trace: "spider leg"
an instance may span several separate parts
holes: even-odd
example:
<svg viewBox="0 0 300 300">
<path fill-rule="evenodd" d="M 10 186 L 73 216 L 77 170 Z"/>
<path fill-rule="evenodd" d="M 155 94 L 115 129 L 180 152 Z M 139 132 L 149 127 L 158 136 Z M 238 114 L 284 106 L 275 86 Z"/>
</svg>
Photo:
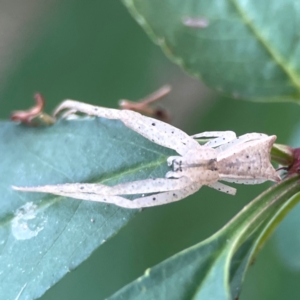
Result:
<svg viewBox="0 0 300 300">
<path fill-rule="evenodd" d="M 28 192 L 58 193 L 64 193 L 80 195 L 92 194 L 97 195 L 107 196 L 124 195 L 131 195 L 147 193 L 155 193 L 160 192 L 177 190 L 182 189 L 192 184 L 192 182 L 186 177 L 182 177 L 178 179 L 156 178 L 136 181 L 124 183 L 113 186 L 109 186 L 101 184 L 85 183 L 62 184 L 54 185 L 50 185 L 31 187 L 12 187 L 16 190 Z"/>
<path fill-rule="evenodd" d="M 165 192 L 149 196 L 138 198 L 134 200 L 130 201 L 128 208 L 138 208 L 155 206 L 162 205 L 178 201 L 196 192 L 200 189 L 202 185 L 198 183 L 194 183 L 182 189 Z"/>
<path fill-rule="evenodd" d="M 264 138 L 268 137 L 268 135 L 260 133 L 250 133 L 237 137 L 237 138 L 232 140 L 217 148 L 217 151 L 220 152 L 227 150 L 237 145 L 254 140 L 264 139 Z"/>
<path fill-rule="evenodd" d="M 193 183 L 183 188 L 160 193 L 154 195 L 143 197 L 138 198 L 134 200 L 129 200 L 123 197 L 110 195 L 103 195 L 87 193 L 81 193 L 67 192 L 59 190 L 52 190 L 50 193 L 61 196 L 84 200 L 100 202 L 109 203 L 114 204 L 121 207 L 133 209 L 138 208 L 148 207 L 161 205 L 173 202 L 178 201 L 194 193 L 200 189 L 201 185 L 197 183 Z M 25 189 L 25 188 L 12 187 L 15 189 L 24 191 L 41 192 L 47 192 L 41 189 L 44 187 L 29 188 Z"/>
<path fill-rule="evenodd" d="M 219 182 L 215 182 L 215 183 L 208 185 L 208 186 L 217 190 L 231 195 L 235 195 L 236 193 L 236 189 L 232 187 L 231 187 Z"/>
<path fill-rule="evenodd" d="M 192 184 L 191 180 L 187 177 L 184 176 L 177 179 L 160 178 L 156 178 L 137 181 L 126 183 L 116 185 L 112 187 L 113 195 L 125 195 L 151 193 L 171 191 L 176 190 L 183 189 Z"/>
<path fill-rule="evenodd" d="M 62 120 L 63 119 L 78 118 L 80 116 L 76 115 L 76 112 L 78 112 L 74 109 L 68 109 L 70 110 L 65 110 L 63 114 L 61 116 Z"/>
<path fill-rule="evenodd" d="M 213 137 L 215 138 L 211 140 L 206 143 L 205 142 L 205 146 L 212 147 L 217 147 L 224 144 L 228 143 L 228 142 L 236 139 L 236 134 L 232 131 L 214 131 L 210 132 L 205 132 L 193 135 L 192 138 L 196 139 L 206 137 Z"/>
<path fill-rule="evenodd" d="M 230 177 L 228 178 L 221 175 L 220 178 L 220 180 L 224 181 L 229 182 L 240 184 L 248 184 L 250 185 L 255 184 L 259 184 L 271 179 L 261 178 L 251 178 L 249 175 L 248 179 L 246 176 L 241 178 L 241 177 L 236 178 Z"/>
<path fill-rule="evenodd" d="M 121 110 L 99 107 L 72 100 L 64 100 L 57 108 L 54 113 L 54 116 L 66 109 L 68 110 L 72 110 L 94 116 L 110 119 L 114 119 L 122 121 L 124 125 L 138 133 L 153 142 L 162 146 L 173 149 L 181 155 L 187 153 L 189 149 L 198 148 L 202 147 L 195 140 L 179 129 L 161 121 L 148 117 L 142 115 L 136 112 L 128 110 Z"/>
</svg>

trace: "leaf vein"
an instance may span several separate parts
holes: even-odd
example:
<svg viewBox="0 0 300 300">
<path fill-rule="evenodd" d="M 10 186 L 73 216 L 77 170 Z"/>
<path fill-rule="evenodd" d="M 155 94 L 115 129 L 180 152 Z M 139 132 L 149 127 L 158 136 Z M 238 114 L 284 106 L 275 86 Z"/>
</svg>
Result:
<svg viewBox="0 0 300 300">
<path fill-rule="evenodd" d="M 300 91 L 300 81 L 299 74 L 294 70 L 275 48 L 271 45 L 269 41 L 267 41 L 259 31 L 257 27 L 255 26 L 253 21 L 251 19 L 238 3 L 236 0 L 229 0 L 232 4 L 239 15 L 244 22 L 246 26 L 250 29 L 253 34 L 269 54 L 271 57 L 284 72 L 288 77 L 299 93 Z"/>
</svg>

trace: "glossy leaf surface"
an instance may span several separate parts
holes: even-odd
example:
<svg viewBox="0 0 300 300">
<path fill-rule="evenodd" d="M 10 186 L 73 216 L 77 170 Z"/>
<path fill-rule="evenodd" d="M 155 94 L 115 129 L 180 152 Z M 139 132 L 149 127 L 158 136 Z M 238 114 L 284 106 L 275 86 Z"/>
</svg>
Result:
<svg viewBox="0 0 300 300">
<path fill-rule="evenodd" d="M 111 205 L 74 200 L 50 195 L 18 192 L 12 190 L 11 185 L 26 186 L 72 182 L 100 182 L 110 185 L 122 182 L 146 178 L 150 176 L 163 177 L 167 170 L 166 159 L 173 151 L 154 144 L 124 126 L 121 122 L 102 119 L 80 119 L 71 121 L 62 121 L 50 127 L 40 128 L 31 128 L 2 121 L 0 129 L 0 156 L 5 159 L 0 160 L 1 178 L 0 239 L 0 299 L 30 299 L 39 297 L 63 276 L 82 262 L 100 245 L 113 235 L 133 217 L 137 211 L 124 209 Z"/>
</svg>

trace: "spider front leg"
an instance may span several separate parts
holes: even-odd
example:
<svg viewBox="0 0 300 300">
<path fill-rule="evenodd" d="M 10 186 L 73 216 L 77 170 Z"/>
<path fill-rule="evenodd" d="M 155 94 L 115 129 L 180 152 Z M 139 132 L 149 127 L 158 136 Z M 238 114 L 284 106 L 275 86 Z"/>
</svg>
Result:
<svg viewBox="0 0 300 300">
<path fill-rule="evenodd" d="M 35 192 L 50 193 L 58 195 L 65 194 L 75 195 L 79 197 L 88 194 L 101 195 L 105 196 L 126 195 L 142 194 L 162 192 L 175 190 L 182 189 L 192 184 L 191 180 L 184 176 L 178 179 L 156 178 L 136 181 L 124 183 L 113 186 L 109 186 L 97 183 L 74 183 L 66 184 L 50 185 L 31 187 L 19 187 L 13 186 L 13 189 L 28 192 Z"/>
<path fill-rule="evenodd" d="M 190 149 L 202 147 L 195 140 L 179 129 L 161 121 L 148 117 L 146 117 L 136 112 L 128 110 L 121 110 L 99 107 L 72 100 L 66 100 L 60 104 L 53 114 L 56 115 L 64 110 L 74 110 L 89 115 L 111 119 L 119 120 L 123 122 L 125 126 L 135 131 L 146 138 L 155 143 L 168 148 L 173 149 L 181 155 L 185 155 Z"/>
<path fill-rule="evenodd" d="M 153 179 L 149 179 L 116 185 L 111 187 L 99 184 L 72 184 L 52 185 L 36 187 L 12 187 L 16 190 L 31 192 L 38 192 L 49 193 L 61 196 L 84 200 L 110 203 L 127 208 L 140 208 L 160 205 L 169 203 L 180 200 L 195 192 L 200 189 L 201 185 L 197 183 L 192 183 L 187 177 L 182 177 L 179 179 L 167 179 L 163 178 Z M 159 193 L 150 196 L 142 197 L 133 200 L 129 200 L 119 195 L 129 195 L 140 194 L 143 193 Z"/>
<path fill-rule="evenodd" d="M 110 196 L 112 195 L 107 196 L 92 194 L 83 194 L 79 195 L 72 193 L 66 193 L 62 192 L 56 193 L 52 193 L 61 196 L 68 197 L 83 200 L 99 202 L 114 204 L 121 207 L 131 209 L 137 209 L 142 208 L 162 205 L 178 201 L 198 191 L 202 186 L 198 184 L 193 184 L 183 189 L 159 193 L 150 196 L 142 197 L 132 200 L 130 200 L 120 196 Z"/>
</svg>

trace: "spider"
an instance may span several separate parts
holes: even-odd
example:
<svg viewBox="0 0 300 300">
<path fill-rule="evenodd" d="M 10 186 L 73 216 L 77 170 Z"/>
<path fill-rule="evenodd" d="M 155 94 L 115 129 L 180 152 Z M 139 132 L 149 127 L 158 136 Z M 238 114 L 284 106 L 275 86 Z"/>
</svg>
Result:
<svg viewBox="0 0 300 300">
<path fill-rule="evenodd" d="M 120 120 L 128 127 L 153 142 L 162 146 L 173 149 L 177 152 L 179 156 L 172 156 L 168 158 L 166 163 L 173 169 L 168 172 L 164 178 L 154 178 L 124 183 L 113 186 L 98 184 L 80 183 L 38 186 L 34 187 L 12 187 L 16 190 L 30 192 L 38 192 L 49 193 L 78 199 L 110 203 L 123 207 L 133 209 L 162 205 L 180 200 L 196 192 L 204 185 L 232 195 L 236 194 L 236 189 L 218 181 L 223 181 L 246 184 L 257 184 L 269 180 L 279 182 L 280 178 L 270 162 L 270 150 L 277 137 L 259 133 L 250 133 L 237 137 L 233 131 L 206 132 L 190 136 L 181 130 L 166 123 L 129 110 L 122 110 L 99 107 L 72 100 L 66 100 L 59 105 L 54 114 L 56 116 L 61 112 L 67 110 L 64 116 L 77 112 L 104 118 Z M 126 199 L 123 195 L 140 195 L 144 195 L 133 200 Z M 196 139 L 212 138 L 202 146 Z"/>
</svg>

